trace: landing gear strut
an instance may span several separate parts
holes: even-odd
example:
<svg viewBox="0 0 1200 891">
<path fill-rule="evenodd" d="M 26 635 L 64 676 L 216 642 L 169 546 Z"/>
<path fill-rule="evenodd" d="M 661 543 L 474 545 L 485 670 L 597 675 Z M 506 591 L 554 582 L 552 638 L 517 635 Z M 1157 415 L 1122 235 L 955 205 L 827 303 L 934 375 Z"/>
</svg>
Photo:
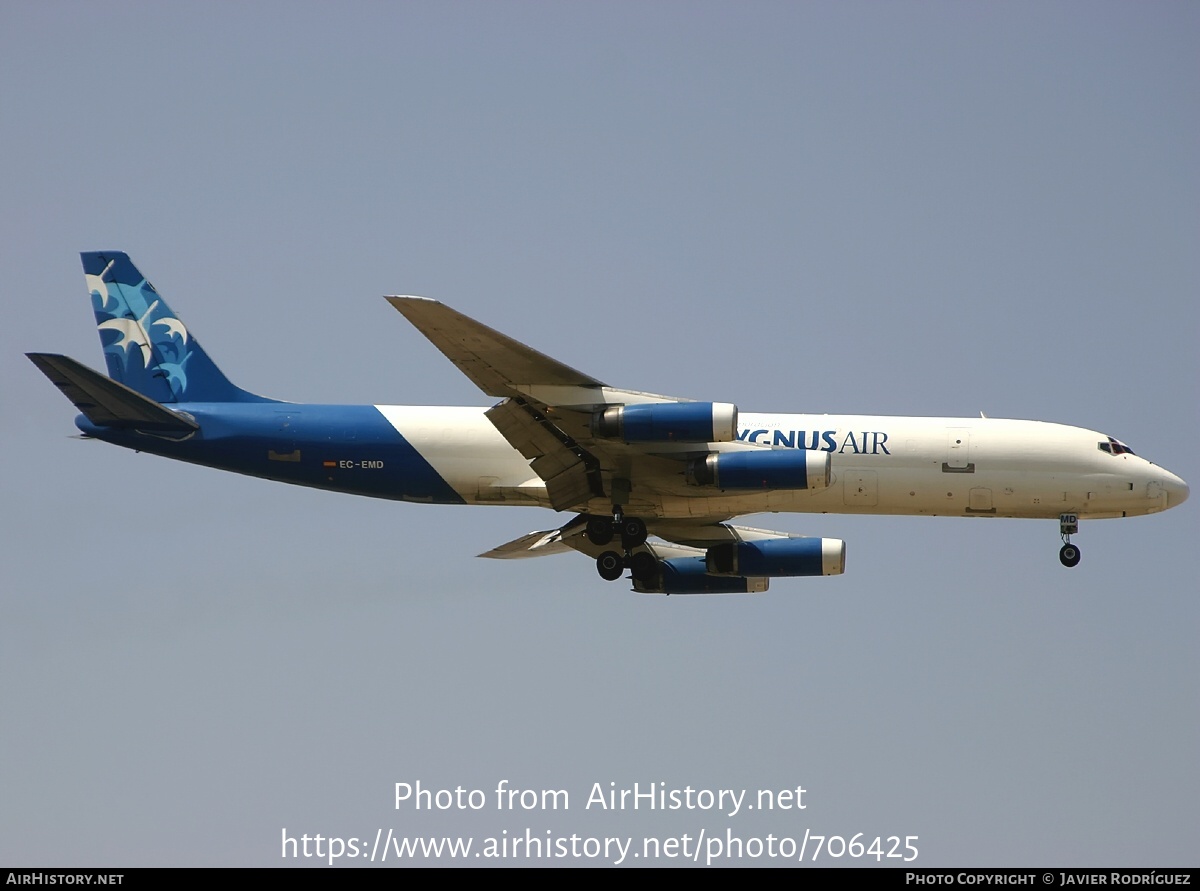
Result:
<svg viewBox="0 0 1200 891">
<path fill-rule="evenodd" d="M 1071 543 L 1070 536 L 1078 533 L 1078 517 L 1074 514 L 1061 514 L 1060 519 L 1060 534 L 1064 543 L 1059 553 L 1060 562 L 1067 567 L 1074 567 L 1081 561 L 1081 553 L 1079 547 Z"/>
</svg>

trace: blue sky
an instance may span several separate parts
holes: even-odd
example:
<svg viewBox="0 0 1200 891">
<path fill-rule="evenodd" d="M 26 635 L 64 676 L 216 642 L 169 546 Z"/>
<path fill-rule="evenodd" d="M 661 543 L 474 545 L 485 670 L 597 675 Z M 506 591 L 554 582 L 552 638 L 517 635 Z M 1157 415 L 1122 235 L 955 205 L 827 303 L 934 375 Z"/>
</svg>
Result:
<svg viewBox="0 0 1200 891">
<path fill-rule="evenodd" d="M 1101 429 L 1196 484 L 1200 85 L 1200 8 L 1186 3 L 488 4 L 8 4 L 0 14 L 1 257 L 13 318 L 0 332 L 0 605 L 0 862 L 40 865 L 279 865 L 281 830 L 343 836 L 541 832 L 664 836 L 706 832 L 919 835 L 919 865 L 1194 865 L 1200 719 L 1195 502 L 1161 516 L 1083 524 L 1081 566 L 1061 568 L 1054 522 L 791 515 L 753 522 L 848 541 L 845 576 L 776 582 L 765 596 L 652 599 L 603 583 L 578 556 L 500 564 L 471 556 L 556 519 L 549 512 L 393 504 L 280 486 L 71 439 L 73 411 L 21 353 L 52 350 L 101 366 L 78 251 L 127 250 L 235 383 L 291 401 L 487 404 L 471 384 L 380 298 L 386 292 L 430 295 L 616 386 L 736 403 L 742 410 L 1036 418 Z M 581 808 L 593 783 L 810 790 L 803 814 L 599 813 Z M 567 788 L 571 811 L 417 813 L 392 806 L 395 782 L 491 790 L 501 778 L 523 788 Z"/>
</svg>

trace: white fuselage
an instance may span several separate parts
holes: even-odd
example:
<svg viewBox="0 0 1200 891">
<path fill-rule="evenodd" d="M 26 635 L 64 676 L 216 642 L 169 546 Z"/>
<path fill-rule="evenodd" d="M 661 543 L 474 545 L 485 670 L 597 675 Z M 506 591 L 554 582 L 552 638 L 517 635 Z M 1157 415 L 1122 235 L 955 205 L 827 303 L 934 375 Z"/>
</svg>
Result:
<svg viewBox="0 0 1200 891">
<path fill-rule="evenodd" d="M 684 519 L 727 517 L 759 512 L 796 512 L 1056 518 L 1067 512 L 1083 518 L 1109 518 L 1153 513 L 1182 502 L 1188 494 L 1186 483 L 1168 471 L 1132 453 L 1114 454 L 1101 448 L 1110 438 L 1096 431 L 1052 423 L 1020 420 L 871 416 L 763 414 L 740 413 L 737 439 L 767 448 L 803 448 L 830 453 L 830 485 L 818 489 L 735 492 L 687 484 L 681 472 L 676 482 L 631 491 L 626 511 L 640 516 Z M 549 505 L 544 484 L 478 408 L 377 406 L 381 412 L 468 504 Z M 628 462 L 602 468 L 606 477 L 663 478 L 637 472 L 637 463 L 656 460 L 656 456 L 630 450 Z M 657 455 L 721 451 L 722 444 L 663 444 Z M 597 497 L 587 511 L 607 515 L 612 503 Z"/>
</svg>

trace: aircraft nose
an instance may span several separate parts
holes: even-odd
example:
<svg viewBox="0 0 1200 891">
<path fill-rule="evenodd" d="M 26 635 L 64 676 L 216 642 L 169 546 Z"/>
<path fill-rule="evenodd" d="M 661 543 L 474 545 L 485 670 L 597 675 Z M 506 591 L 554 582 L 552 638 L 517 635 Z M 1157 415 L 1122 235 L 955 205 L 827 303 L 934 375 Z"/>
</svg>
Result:
<svg viewBox="0 0 1200 891">
<path fill-rule="evenodd" d="M 1162 483 L 1163 488 L 1167 495 L 1167 508 L 1174 507 L 1186 501 L 1190 493 L 1189 486 L 1180 478 L 1166 471 L 1165 477 Z"/>
</svg>

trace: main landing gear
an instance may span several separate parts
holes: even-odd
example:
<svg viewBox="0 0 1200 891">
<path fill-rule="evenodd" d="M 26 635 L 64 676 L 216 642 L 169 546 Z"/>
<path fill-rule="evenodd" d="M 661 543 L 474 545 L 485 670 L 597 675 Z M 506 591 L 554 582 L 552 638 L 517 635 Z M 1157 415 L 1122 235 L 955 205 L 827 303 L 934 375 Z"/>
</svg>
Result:
<svg viewBox="0 0 1200 891">
<path fill-rule="evenodd" d="M 616 551 L 608 550 L 600 554 L 596 561 L 598 574 L 606 581 L 617 581 L 621 576 L 624 569 L 624 559 Z"/>
<path fill-rule="evenodd" d="M 614 581 L 620 578 L 624 569 L 630 568 L 634 578 L 640 581 L 649 581 L 656 572 L 657 564 L 653 555 L 645 551 L 632 553 L 647 541 L 648 533 L 645 521 L 635 517 L 625 517 L 619 506 L 615 506 L 612 518 L 593 516 L 588 519 L 586 526 L 586 535 L 594 545 L 603 546 L 608 544 L 619 535 L 622 551 L 606 550 L 600 554 L 596 561 L 598 574 L 605 580 Z"/>
<path fill-rule="evenodd" d="M 1064 542 L 1059 554 L 1059 558 L 1062 564 L 1067 567 L 1074 567 L 1081 561 L 1081 552 L 1078 546 L 1071 543 L 1070 536 L 1078 533 L 1078 517 L 1074 514 L 1061 514 L 1060 519 L 1060 534 Z"/>
</svg>

